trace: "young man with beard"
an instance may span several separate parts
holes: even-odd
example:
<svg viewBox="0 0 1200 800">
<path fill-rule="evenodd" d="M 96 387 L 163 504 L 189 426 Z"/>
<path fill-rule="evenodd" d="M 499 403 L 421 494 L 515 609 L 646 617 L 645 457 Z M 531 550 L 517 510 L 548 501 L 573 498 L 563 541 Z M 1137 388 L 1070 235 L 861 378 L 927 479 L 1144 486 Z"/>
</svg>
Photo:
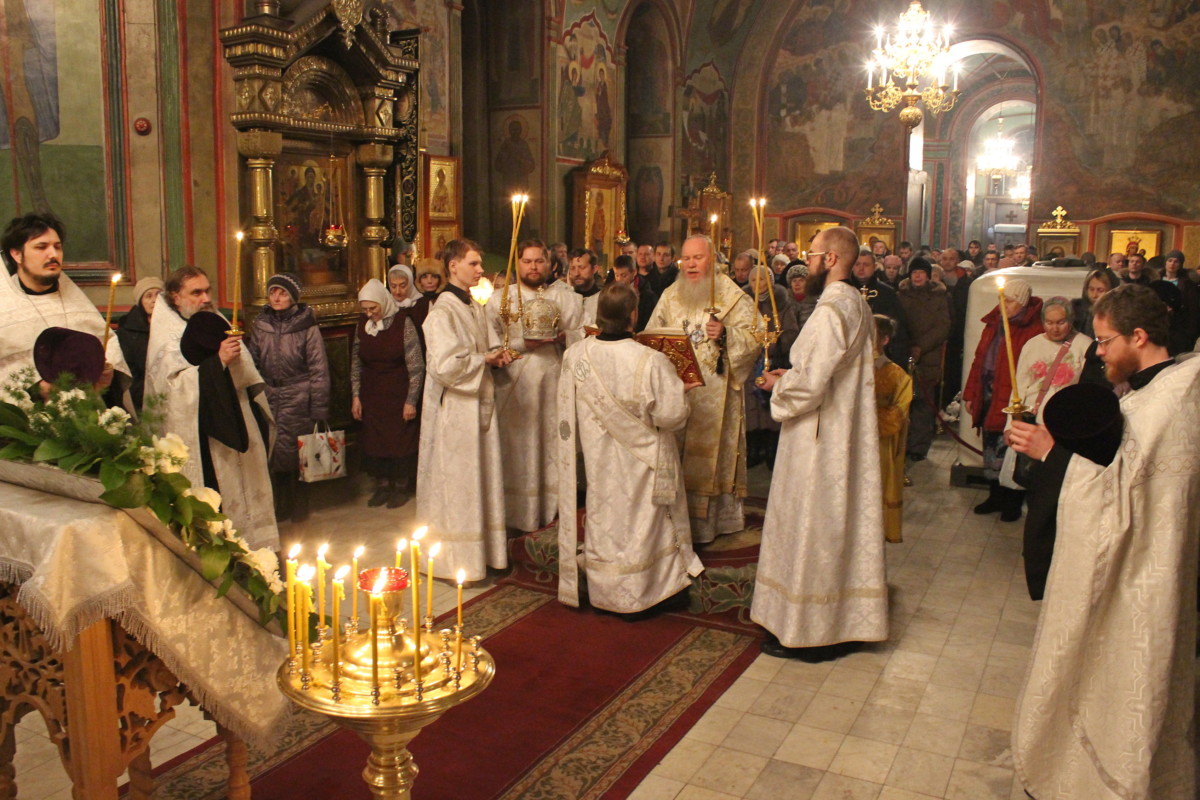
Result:
<svg viewBox="0 0 1200 800">
<path fill-rule="evenodd" d="M 764 390 L 772 391 L 771 415 L 782 424 L 775 474 L 788 479 L 771 486 L 750 617 L 769 632 L 761 650 L 773 656 L 820 662 L 841 656 L 859 642 L 885 640 L 888 633 L 888 603 L 884 559 L 883 505 L 874 378 L 875 321 L 861 293 L 847 282 L 860 249 L 854 232 L 843 226 L 820 231 L 809 254 L 809 291 L 820 299 L 790 351 L 791 369 L 766 372 Z"/>
<path fill-rule="evenodd" d="M 435 575 L 449 577 L 461 567 L 467 581 L 486 578 L 488 567 L 507 567 L 503 472 L 494 377 L 510 366 L 513 358 L 502 347 L 498 331 L 492 327 L 483 307 L 473 301 L 469 292 L 483 278 L 482 249 L 471 240 L 456 239 L 447 244 L 444 253 L 449 282 L 432 306 L 423 326 L 426 339 L 426 378 L 423 395 L 417 493 L 418 517 L 429 525 L 432 536 L 443 544 Z M 497 291 L 488 305 L 501 300 Z"/>
<path fill-rule="evenodd" d="M 524 320 L 516 317 L 519 297 L 527 310 L 549 279 L 550 255 L 541 240 L 531 239 L 518 244 L 517 282 L 509 286 L 509 306 L 514 316 L 509 328 L 510 347 L 521 355 L 496 380 L 496 408 L 504 466 L 505 512 L 508 527 L 523 531 L 533 531 L 551 522 L 557 512 L 556 431 L 556 400 L 562 353 L 567 336 L 581 336 L 580 308 L 575 294 L 560 281 L 539 294 L 558 308 L 557 337 L 547 340 L 527 340 Z M 504 338 L 503 321 L 498 314 L 503 297 L 495 295 L 484 308 L 489 324 L 500 339 Z"/>
<path fill-rule="evenodd" d="M 32 352 L 34 343 L 41 332 L 50 327 L 61 327 L 92 334 L 104 341 L 104 318 L 86 296 L 62 270 L 65 230 L 61 221 L 50 215 L 31 213 L 11 220 L 0 239 L 10 276 L 0 289 L 0 380 L 25 367 L 33 367 Z M 125 390 L 131 383 L 131 371 L 126 362 L 117 338 L 115 334 L 109 336 L 105 354 L 106 364 L 97 386 L 103 391 L 113 383 L 115 374 L 121 376 L 113 399 L 118 402 L 125 400 Z M 132 402 L 126 402 L 126 409 L 133 411 Z"/>
<path fill-rule="evenodd" d="M 597 277 L 598 268 L 595 253 L 588 249 L 577 249 L 570 252 L 569 261 L 568 282 L 573 289 L 573 299 L 576 304 L 580 329 L 572 333 L 570 344 L 582 337 L 582 327 L 595 324 L 597 298 L 602 288 Z"/>
<path fill-rule="evenodd" d="M 741 391 L 760 350 L 751 333 L 753 302 L 728 276 L 712 273 L 716 266 L 716 252 L 711 238 L 694 234 L 683 243 L 681 275 L 661 296 L 648 327 L 687 335 L 691 339 L 706 384 L 689 394 L 691 410 L 685 432 L 682 459 L 693 541 L 706 544 L 722 534 L 740 532 L 745 526 L 742 498 L 746 495 L 745 460 L 744 403 Z"/>
<path fill-rule="evenodd" d="M 654 247 L 654 267 L 649 274 L 650 287 L 661 297 L 666 288 L 674 282 L 679 274 L 679 268 L 675 263 L 675 248 L 669 241 L 661 241 Z"/>
<path fill-rule="evenodd" d="M 147 355 L 145 390 L 148 399 L 158 394 L 163 400 L 164 430 L 181 436 L 191 455 L 182 472 L 194 486 L 208 486 L 222 495 L 222 513 L 229 515 L 240 534 L 254 547 L 269 546 L 279 548 L 268 462 L 269 431 L 265 437 L 258 420 L 271 420 L 264 382 L 240 336 L 227 335 L 229 323 L 212 309 L 210 280 L 204 271 L 192 265 L 175 270 L 167 279 L 152 314 Z"/>
<path fill-rule="evenodd" d="M 1200 526 L 1200 426 L 1200 358 L 1176 362 L 1166 351 L 1169 332 L 1166 308 L 1150 288 L 1124 284 L 1102 296 L 1095 304 L 1096 343 L 1110 383 L 1128 382 L 1131 388 L 1118 402 L 1123 431 L 1101 454 L 1084 439 L 1098 431 L 1080 426 L 1078 431 L 1058 429 L 1061 443 L 1043 426 L 1013 421 L 1012 447 L 1041 463 L 1041 481 L 1064 475 L 1058 510 L 1058 533 L 1029 670 L 1018 702 L 1011 746 L 1018 775 L 1032 797 L 1193 799 L 1197 793 L 1194 729 L 1197 555 Z M 1067 412 L 1067 420 L 1094 418 L 1089 407 Z M 1049 402 L 1067 399 L 1071 387 Z"/>
</svg>

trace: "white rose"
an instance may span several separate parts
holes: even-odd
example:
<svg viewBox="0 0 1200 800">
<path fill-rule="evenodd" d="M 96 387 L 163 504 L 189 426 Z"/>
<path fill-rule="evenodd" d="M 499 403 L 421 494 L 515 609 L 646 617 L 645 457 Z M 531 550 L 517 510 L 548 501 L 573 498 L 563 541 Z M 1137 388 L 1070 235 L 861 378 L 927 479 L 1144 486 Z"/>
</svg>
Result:
<svg viewBox="0 0 1200 800">
<path fill-rule="evenodd" d="M 120 434 L 127 426 L 131 418 L 129 414 L 123 409 L 116 407 L 110 407 L 98 415 L 98 424 L 107 432 L 114 435 Z"/>
<path fill-rule="evenodd" d="M 154 475 L 157 471 L 157 454 L 154 448 L 143 446 L 139 448 L 138 456 L 142 463 L 141 471 L 148 475 Z"/>
<path fill-rule="evenodd" d="M 277 555 L 268 548 L 261 548 L 246 553 L 239 559 L 263 575 L 272 591 L 278 593 L 283 591 L 284 587 L 279 577 Z"/>
<path fill-rule="evenodd" d="M 208 487 L 201 486 L 199 487 L 192 487 L 184 491 L 184 496 L 189 496 L 194 497 L 210 506 L 213 510 L 219 512 L 222 500 L 218 492 Z M 213 529 L 213 533 L 220 532 Z"/>
</svg>

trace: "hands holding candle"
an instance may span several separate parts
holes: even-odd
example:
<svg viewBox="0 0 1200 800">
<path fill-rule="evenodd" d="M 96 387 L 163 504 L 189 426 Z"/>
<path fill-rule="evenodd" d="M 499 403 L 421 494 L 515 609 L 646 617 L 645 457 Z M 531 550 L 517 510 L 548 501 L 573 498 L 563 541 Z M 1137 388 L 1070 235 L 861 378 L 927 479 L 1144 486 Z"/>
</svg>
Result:
<svg viewBox="0 0 1200 800">
<path fill-rule="evenodd" d="M 1020 414 L 1027 410 L 1023 405 L 1019 396 L 1016 375 L 1016 363 L 1014 358 L 1009 319 L 1004 289 L 1005 281 L 1004 277 L 997 277 L 997 283 L 999 298 L 998 309 L 1002 322 L 1005 339 L 1006 350 L 1012 388 L 1011 403 L 1009 407 L 1004 409 L 1005 414 Z"/>
</svg>

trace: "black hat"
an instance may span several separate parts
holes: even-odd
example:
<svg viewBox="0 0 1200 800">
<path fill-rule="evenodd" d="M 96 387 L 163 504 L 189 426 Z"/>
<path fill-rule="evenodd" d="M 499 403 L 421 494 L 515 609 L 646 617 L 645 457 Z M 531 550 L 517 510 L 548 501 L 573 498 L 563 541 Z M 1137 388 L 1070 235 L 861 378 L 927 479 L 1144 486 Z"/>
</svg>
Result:
<svg viewBox="0 0 1200 800">
<path fill-rule="evenodd" d="M 1179 312 L 1182 307 L 1182 294 L 1177 286 L 1169 281 L 1165 280 L 1155 280 L 1150 283 L 1149 287 L 1168 307 L 1173 312 Z"/>
<path fill-rule="evenodd" d="M 1118 398 L 1110 387 L 1089 383 L 1081 383 L 1061 389 L 1046 402 L 1043 413 L 1044 424 L 1057 443 L 1074 453 L 1089 459 L 1102 466 L 1109 466 L 1118 451 L 1123 433 L 1124 422 Z"/>
<path fill-rule="evenodd" d="M 42 331 L 35 342 L 33 350 L 33 359 L 35 367 L 42 380 L 52 383 L 64 373 L 70 373 L 80 384 L 95 384 L 100 378 L 104 368 L 105 356 L 103 345 L 95 335 L 63 327 L 51 327 Z"/>
<path fill-rule="evenodd" d="M 932 277 L 932 266 L 928 260 L 922 257 L 914 257 L 909 264 L 909 274 L 918 270 L 926 272 L 928 276 Z"/>
<path fill-rule="evenodd" d="M 299 302 L 302 289 L 302 283 L 299 277 L 292 273 L 288 272 L 276 274 L 269 279 L 267 283 L 267 288 L 268 294 L 271 287 L 278 286 L 288 292 L 294 304 Z"/>
<path fill-rule="evenodd" d="M 213 311 L 198 311 L 189 319 L 181 340 L 181 353 L 190 364 L 197 366 L 207 358 L 217 353 L 222 343 L 226 339 L 230 324 L 222 317 Z"/>
</svg>

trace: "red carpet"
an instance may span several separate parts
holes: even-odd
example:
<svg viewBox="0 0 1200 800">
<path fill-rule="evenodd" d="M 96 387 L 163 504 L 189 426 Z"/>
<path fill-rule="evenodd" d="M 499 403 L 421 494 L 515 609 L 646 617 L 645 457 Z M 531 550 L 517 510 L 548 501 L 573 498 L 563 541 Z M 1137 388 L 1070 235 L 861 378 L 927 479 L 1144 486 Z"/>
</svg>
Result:
<svg viewBox="0 0 1200 800">
<path fill-rule="evenodd" d="M 503 585 L 476 600 L 467 618 L 468 629 L 493 630 L 484 643 L 497 662 L 497 676 L 485 693 L 450 712 L 419 735 L 410 746 L 420 771 L 414 790 L 416 800 L 485 800 L 527 797 L 573 799 L 626 797 L 758 654 L 755 637 L 699 624 L 682 616 L 670 615 L 631 624 L 609 615 L 566 608 L 546 594 Z M 340 730 L 254 777 L 254 800 L 365 800 L 371 796 L 360 776 L 368 750 L 355 735 Z M 189 770 L 185 763 L 174 770 L 182 775 Z M 179 796 L 206 797 L 187 791 Z"/>
</svg>

